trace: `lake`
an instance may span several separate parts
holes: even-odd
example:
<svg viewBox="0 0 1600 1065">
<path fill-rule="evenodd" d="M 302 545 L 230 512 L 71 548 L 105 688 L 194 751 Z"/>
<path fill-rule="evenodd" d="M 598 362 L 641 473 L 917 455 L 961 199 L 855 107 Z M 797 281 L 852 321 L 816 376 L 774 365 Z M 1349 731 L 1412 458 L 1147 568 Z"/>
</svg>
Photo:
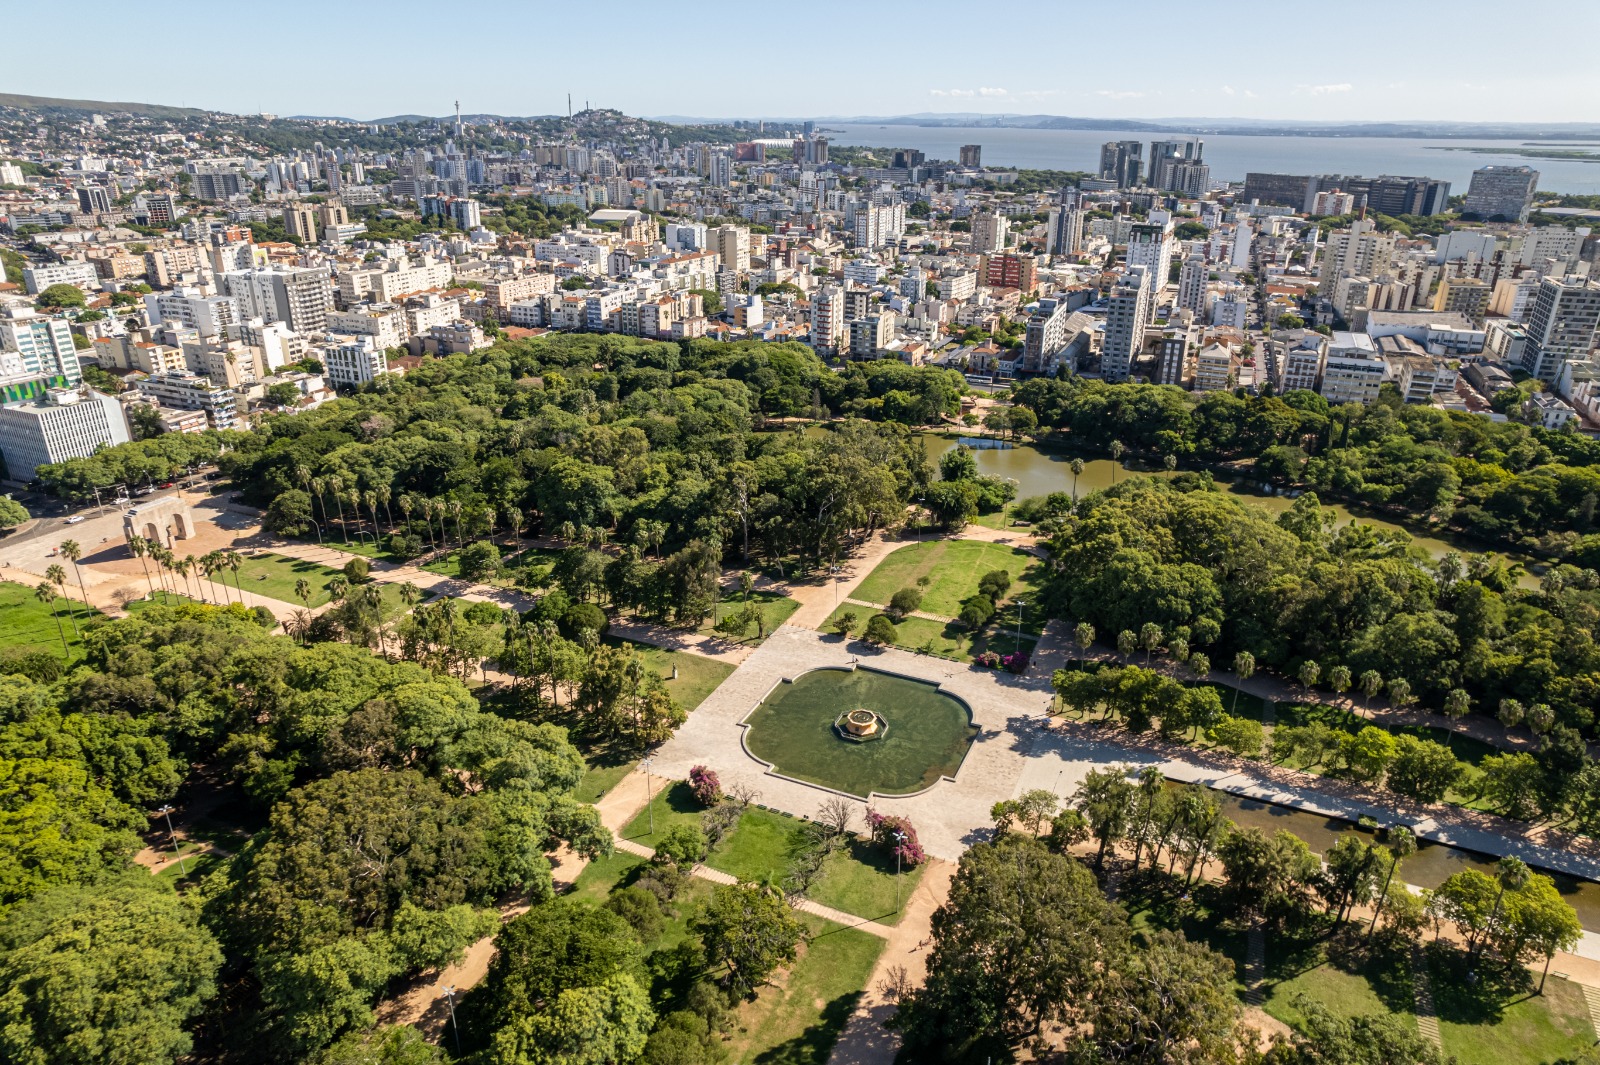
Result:
<svg viewBox="0 0 1600 1065">
<path fill-rule="evenodd" d="M 1473 147 L 1513 149 L 1527 145 L 1524 140 L 1481 139 L 1215 135 L 1202 135 L 1205 159 L 1215 180 L 1243 181 L 1247 172 L 1322 174 L 1427 176 L 1450 180 L 1453 194 L 1465 194 L 1473 170 L 1486 165 L 1529 165 L 1540 172 L 1539 189 L 1569 193 L 1600 193 L 1600 162 L 1526 158 L 1505 152 L 1486 154 L 1448 149 Z M 857 124 L 828 122 L 828 138 L 841 145 L 919 149 L 931 159 L 956 160 L 963 144 L 981 144 L 985 165 L 1097 172 L 1100 146 L 1108 140 L 1156 141 L 1172 134 L 1107 130 L 1064 130 Z"/>
<path fill-rule="evenodd" d="M 980 473 L 1017 481 L 1018 499 L 1073 490 L 1074 480 L 1069 464 L 1072 455 L 1028 445 L 998 448 L 982 445 L 995 443 L 972 438 Z M 1337 503 L 1323 501 L 1323 508 L 1334 512 L 1339 527 L 1354 520 L 1382 529 L 1407 532 L 1414 544 L 1436 559 L 1453 550 L 1463 556 L 1491 550 L 1484 545 L 1456 536 L 1421 533 L 1394 522 L 1349 509 Z M 1164 476 L 1164 472 L 1142 470 L 1105 459 L 1085 460 L 1084 472 L 1076 478 L 1078 495 L 1108 487 L 1115 481 L 1133 477 Z M 1243 481 L 1230 482 L 1217 479 L 1220 489 L 1247 503 L 1278 514 L 1293 506 L 1293 497 L 1261 493 Z M 919 434 L 929 458 L 936 466 L 941 456 L 958 445 L 955 439 L 929 434 Z M 1525 588 L 1538 588 L 1539 577 L 1530 570 L 1536 560 L 1501 551 L 1503 557 L 1524 563 L 1525 571 L 1519 582 Z"/>
</svg>

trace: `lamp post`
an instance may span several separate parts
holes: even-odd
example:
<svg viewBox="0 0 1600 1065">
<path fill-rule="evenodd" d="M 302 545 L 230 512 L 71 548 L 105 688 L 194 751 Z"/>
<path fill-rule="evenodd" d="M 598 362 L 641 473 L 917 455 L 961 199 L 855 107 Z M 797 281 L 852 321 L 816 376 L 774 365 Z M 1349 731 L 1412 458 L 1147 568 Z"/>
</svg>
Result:
<svg viewBox="0 0 1600 1065">
<path fill-rule="evenodd" d="M 651 777 L 649 771 L 653 761 L 648 757 L 641 760 L 640 765 L 645 774 L 647 789 L 647 810 L 649 821 L 649 834 L 654 837 L 653 816 L 653 797 L 651 793 Z"/>
<path fill-rule="evenodd" d="M 923 528 L 923 516 L 925 497 L 920 495 L 917 500 L 918 504 L 918 523 L 917 527 L 918 531 L 917 536 L 920 544 Z"/>
<path fill-rule="evenodd" d="M 180 875 L 186 876 L 186 865 L 179 846 L 171 820 L 170 815 L 173 808 L 168 803 L 156 812 L 164 816 L 169 830 L 169 836 L 180 865 Z"/>
<path fill-rule="evenodd" d="M 894 835 L 896 843 L 896 904 L 895 911 L 899 912 L 901 905 L 901 896 L 902 892 L 901 879 L 902 847 L 907 838 L 903 831 L 897 830 Z"/>
<path fill-rule="evenodd" d="M 457 1049 L 458 1057 L 461 1052 L 461 1048 L 459 1036 L 459 1027 L 454 1009 L 454 996 L 457 989 L 453 986 L 448 985 L 441 989 L 448 1006 L 451 1024 Z"/>
<path fill-rule="evenodd" d="M 1025 606 L 1025 601 L 1019 598 L 1017 601 L 1018 613 L 1018 617 L 1016 637 L 1016 645 L 1014 648 L 1014 653 L 1020 653 L 1020 643 L 1023 613 Z"/>
</svg>

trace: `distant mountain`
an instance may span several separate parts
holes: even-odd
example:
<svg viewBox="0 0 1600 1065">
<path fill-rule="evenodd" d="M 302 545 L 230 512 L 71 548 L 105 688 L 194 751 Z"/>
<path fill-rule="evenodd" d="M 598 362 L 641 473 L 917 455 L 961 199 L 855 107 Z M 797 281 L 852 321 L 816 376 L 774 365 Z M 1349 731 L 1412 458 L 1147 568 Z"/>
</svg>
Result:
<svg viewBox="0 0 1600 1065">
<path fill-rule="evenodd" d="M 153 117 L 170 118 L 201 117 L 213 113 L 200 109 L 131 102 L 118 102 L 56 98 L 14 94 L 0 93 L 0 106 L 43 111 L 63 111 L 93 113 L 125 113 L 149 115 Z"/>
</svg>

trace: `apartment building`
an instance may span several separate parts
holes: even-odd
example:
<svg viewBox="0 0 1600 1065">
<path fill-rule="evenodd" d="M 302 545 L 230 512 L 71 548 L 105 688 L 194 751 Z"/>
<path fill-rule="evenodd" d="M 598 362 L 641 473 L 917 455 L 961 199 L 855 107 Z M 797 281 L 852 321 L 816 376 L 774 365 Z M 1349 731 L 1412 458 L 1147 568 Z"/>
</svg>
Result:
<svg viewBox="0 0 1600 1065">
<path fill-rule="evenodd" d="M 27 482 L 34 478 L 37 467 L 92 455 L 100 448 L 129 442 L 131 438 L 121 405 L 116 398 L 88 388 L 51 388 L 38 401 L 0 407 L 0 451 L 11 479 Z"/>
</svg>

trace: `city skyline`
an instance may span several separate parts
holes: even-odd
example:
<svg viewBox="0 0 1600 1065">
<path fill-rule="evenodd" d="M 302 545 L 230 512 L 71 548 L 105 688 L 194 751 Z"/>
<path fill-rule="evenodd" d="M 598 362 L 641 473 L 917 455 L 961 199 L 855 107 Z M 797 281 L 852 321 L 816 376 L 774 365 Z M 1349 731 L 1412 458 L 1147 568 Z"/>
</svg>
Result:
<svg viewBox="0 0 1600 1065">
<path fill-rule="evenodd" d="M 467 112 L 515 116 L 565 113 L 567 98 L 632 114 L 783 118 L 964 112 L 1159 121 L 1165 116 L 1287 121 L 1574 122 L 1594 117 L 1587 104 L 1600 90 L 1600 74 L 1569 64 L 1553 64 L 1533 50 L 1496 53 L 1494 63 L 1467 67 L 1446 60 L 1482 48 L 1482 30 L 1498 12 L 1481 0 L 1456 5 L 1450 25 L 1438 25 L 1429 13 L 1362 1 L 1344 10 L 1352 27 L 1379 23 L 1393 40 L 1427 42 L 1401 63 L 1393 50 L 1334 44 L 1295 63 L 1247 63 L 1252 33 L 1285 43 L 1328 40 L 1324 15 L 1248 0 L 1227 4 L 1217 20 L 1246 32 L 1216 39 L 1223 62 L 1196 63 L 1195 36 L 1179 30 L 1197 17 L 1193 9 L 1158 0 L 1147 23 L 1173 32 L 1126 38 L 1088 24 L 1063 30 L 1076 47 L 1045 64 L 1003 60 L 1003 41 L 991 61 L 863 67 L 848 49 L 815 49 L 803 55 L 807 77 L 763 77 L 756 62 L 732 101 L 722 80 L 667 76 L 661 63 L 608 65 L 597 61 L 610 28 L 587 21 L 575 10 L 546 9 L 537 15 L 501 1 L 480 6 L 482 28 L 494 27 L 493 40 L 518 42 L 518 50 L 479 56 L 472 40 L 460 61 L 422 77 L 330 78 L 326 51 L 314 48 L 273 55 L 270 78 L 239 78 L 239 54 L 231 48 L 185 49 L 182 64 L 194 74 L 157 91 L 133 64 L 62 64 L 53 49 L 26 50 L 13 57 L 4 91 L 51 97 L 180 105 L 244 114 L 312 115 L 369 120 L 410 113 L 437 116 L 460 98 Z M 359 43 L 362 56 L 403 58 L 417 52 L 420 4 L 375 5 L 317 5 L 291 0 L 274 9 L 285 22 L 303 16 L 319 38 Z M 773 14 L 716 0 L 695 11 L 706 27 L 729 26 L 756 56 L 769 48 L 795 60 L 792 24 Z M 893 26 L 897 49 L 907 55 L 931 55 L 955 42 L 967 9 L 939 0 Z M 228 8 L 207 19 L 207 31 L 215 40 L 247 39 L 259 29 L 255 15 Z M 39 5 L 13 12 L 8 25 L 22 39 L 47 40 L 56 23 Z M 625 2 L 614 9 L 629 16 L 612 24 L 647 30 L 656 6 Z M 843 35 L 859 11 L 827 0 L 812 15 L 825 27 L 836 14 Z M 1577 8 L 1563 15 L 1575 37 L 1600 28 L 1600 11 Z M 710 57 L 719 44 L 714 35 L 684 54 L 666 34 L 657 39 L 666 56 Z M 117 9 L 96 0 L 83 6 L 89 20 Z"/>
</svg>

